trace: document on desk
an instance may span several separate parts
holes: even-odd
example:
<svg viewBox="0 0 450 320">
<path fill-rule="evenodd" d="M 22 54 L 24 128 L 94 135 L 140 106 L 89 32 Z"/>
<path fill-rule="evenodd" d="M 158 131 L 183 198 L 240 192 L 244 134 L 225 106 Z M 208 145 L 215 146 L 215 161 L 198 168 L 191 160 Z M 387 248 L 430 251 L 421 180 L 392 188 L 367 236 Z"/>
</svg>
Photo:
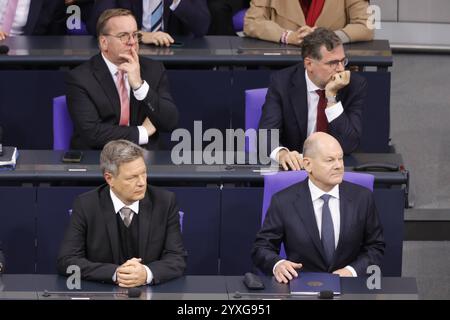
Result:
<svg viewBox="0 0 450 320">
<path fill-rule="evenodd" d="M 341 292 L 340 283 L 340 279 L 339 275 L 328 273 L 315 273 L 305 272 L 303 273 L 299 273 L 299 276 L 289 282 L 291 294 L 306 295 L 313 295 L 318 294 L 322 291 L 330 291 L 334 293 L 334 295 L 339 295 Z"/>
</svg>

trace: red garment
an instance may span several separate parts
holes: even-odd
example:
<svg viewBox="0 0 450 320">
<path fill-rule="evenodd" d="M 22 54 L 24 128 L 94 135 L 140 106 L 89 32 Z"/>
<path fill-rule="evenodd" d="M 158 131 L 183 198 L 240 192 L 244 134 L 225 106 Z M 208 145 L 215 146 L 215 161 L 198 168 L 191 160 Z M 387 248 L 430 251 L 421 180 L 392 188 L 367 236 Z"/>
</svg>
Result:
<svg viewBox="0 0 450 320">
<path fill-rule="evenodd" d="M 315 91 L 319 94 L 319 100 L 317 108 L 317 117 L 316 128 L 316 132 L 323 132 L 327 133 L 328 131 L 328 121 L 325 113 L 325 109 L 327 105 L 327 100 L 325 96 L 325 90 L 319 90 L 321 89 Z"/>
<path fill-rule="evenodd" d="M 314 27 L 317 20 L 320 15 L 324 5 L 325 1 L 326 0 L 300 0 L 300 4 L 304 13 L 306 20 L 306 24 L 311 27 Z"/>
</svg>

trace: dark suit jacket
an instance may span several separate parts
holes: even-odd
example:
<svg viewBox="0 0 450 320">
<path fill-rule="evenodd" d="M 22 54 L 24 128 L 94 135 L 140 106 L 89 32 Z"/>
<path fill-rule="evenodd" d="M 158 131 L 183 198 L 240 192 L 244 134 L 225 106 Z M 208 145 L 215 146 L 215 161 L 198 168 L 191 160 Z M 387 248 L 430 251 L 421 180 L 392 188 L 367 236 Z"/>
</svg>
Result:
<svg viewBox="0 0 450 320">
<path fill-rule="evenodd" d="M 27 22 L 24 28 L 24 35 L 52 35 L 65 34 L 66 28 L 66 15 L 64 1 L 46 0 L 31 0 Z"/>
<path fill-rule="evenodd" d="M 372 193 L 366 188 L 344 181 L 339 185 L 340 203 L 340 235 L 331 267 L 327 267 L 316 221 L 308 183 L 308 179 L 281 191 L 274 195 L 261 230 L 257 234 L 252 253 L 253 263 L 266 274 L 271 274 L 275 263 L 282 259 L 278 254 L 283 241 L 288 260 L 304 264 L 301 271 L 310 272 L 331 272 L 349 265 L 353 267 L 359 276 L 365 274 L 368 265 L 380 265 L 385 246 L 382 233 L 382 229 L 376 209 Z"/>
<path fill-rule="evenodd" d="M 164 4 L 163 17 L 164 31 L 173 36 L 178 35 L 188 36 L 191 35 L 198 37 L 204 36 L 208 30 L 210 22 L 210 14 L 205 0 L 182 0 L 174 12 L 169 8 L 173 0 L 163 0 Z M 99 17 L 104 10 L 114 8 L 122 8 L 129 9 L 134 15 L 137 21 L 138 27 L 142 28 L 143 5 L 143 1 L 135 0 L 104 0 L 95 2 L 89 25 L 89 30 L 91 34 L 96 34 L 96 24 Z"/>
<path fill-rule="evenodd" d="M 169 91 L 169 83 L 162 63 L 140 57 L 141 77 L 149 83 L 150 88 L 146 98 L 140 102 L 136 99 L 131 91 L 130 96 L 130 126 L 119 126 L 120 116 L 120 99 L 112 76 L 100 53 L 92 57 L 89 61 L 84 63 L 67 74 L 66 81 L 67 102 L 70 114 L 74 124 L 74 132 L 71 143 L 71 149 L 101 149 L 110 140 L 125 139 L 138 144 L 139 136 L 138 126 L 142 124 L 147 116 L 156 127 L 157 132 L 149 138 L 148 149 L 158 149 L 159 132 L 169 132 L 177 126 L 178 118 L 178 112 Z"/>
<path fill-rule="evenodd" d="M 79 196 L 75 200 L 69 226 L 63 240 L 57 262 L 58 272 L 62 275 L 66 275 L 67 266 L 78 265 L 81 269 L 82 279 L 108 282 L 112 283 L 112 277 L 117 267 L 126 261 L 119 261 L 119 240 L 117 220 L 108 185 L 104 185 Z M 183 246 L 179 222 L 179 210 L 173 193 L 149 185 L 145 197 L 139 204 L 139 258 L 142 258 L 142 263 L 148 266 L 154 277 L 153 283 L 157 284 L 182 275 L 185 268 L 186 253 Z"/>
<path fill-rule="evenodd" d="M 305 75 L 305 70 L 301 62 L 300 64 L 287 68 L 275 73 L 272 77 L 271 81 L 263 108 L 259 126 L 260 129 L 279 129 L 280 144 L 292 151 L 296 150 L 301 153 L 303 149 L 303 144 L 307 137 L 308 114 L 307 93 L 307 89 Z M 340 116 L 329 123 L 328 132 L 338 140 L 346 154 L 353 152 L 359 145 L 362 133 L 362 115 L 367 93 L 367 84 L 364 78 L 353 72 L 349 84 L 338 92 L 337 100 L 342 102 L 344 111 Z M 268 141 L 268 149 L 269 154 L 275 148 L 271 148 L 270 139 Z"/>
</svg>

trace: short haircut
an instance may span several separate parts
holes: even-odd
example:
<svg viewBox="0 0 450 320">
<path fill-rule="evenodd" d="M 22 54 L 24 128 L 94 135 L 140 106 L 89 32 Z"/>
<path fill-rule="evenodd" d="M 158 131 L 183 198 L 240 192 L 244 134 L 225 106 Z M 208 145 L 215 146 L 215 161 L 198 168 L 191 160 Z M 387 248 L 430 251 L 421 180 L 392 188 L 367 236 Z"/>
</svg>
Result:
<svg viewBox="0 0 450 320">
<path fill-rule="evenodd" d="M 309 57 L 317 60 L 321 60 L 322 56 L 320 50 L 322 46 L 326 46 L 325 47 L 329 52 L 343 43 L 338 36 L 332 31 L 328 29 L 324 28 L 317 28 L 317 29 L 305 37 L 302 42 L 301 47 L 301 52 L 303 59 Z"/>
<path fill-rule="evenodd" d="M 119 169 L 121 164 L 130 162 L 135 160 L 139 158 L 144 158 L 144 149 L 137 145 L 127 140 L 115 140 L 107 143 L 101 152 L 100 157 L 100 167 L 103 173 L 108 172 L 112 174 L 113 176 L 117 176 Z"/>
<path fill-rule="evenodd" d="M 307 138 L 304 143 L 303 148 L 303 157 L 308 157 L 310 158 L 314 157 L 317 151 L 317 149 L 318 139 Z"/>
<path fill-rule="evenodd" d="M 96 27 L 97 37 L 101 35 L 107 34 L 108 32 L 106 29 L 106 25 L 109 20 L 114 17 L 123 16 L 131 16 L 135 18 L 132 12 L 127 9 L 116 8 L 112 9 L 108 9 L 103 12 L 98 19 Z"/>
</svg>

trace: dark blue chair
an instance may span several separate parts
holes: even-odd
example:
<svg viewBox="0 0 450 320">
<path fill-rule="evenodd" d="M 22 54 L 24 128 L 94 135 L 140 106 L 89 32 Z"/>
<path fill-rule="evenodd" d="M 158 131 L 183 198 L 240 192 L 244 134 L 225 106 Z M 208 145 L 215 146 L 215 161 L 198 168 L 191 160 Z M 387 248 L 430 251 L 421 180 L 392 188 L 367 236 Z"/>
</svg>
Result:
<svg viewBox="0 0 450 320">
<path fill-rule="evenodd" d="M 245 130 L 252 129 L 258 129 L 262 111 L 262 107 L 264 103 L 268 88 L 261 88 L 259 89 L 251 89 L 245 91 Z M 257 152 L 257 137 L 247 136 L 245 143 L 245 152 Z"/>
<path fill-rule="evenodd" d="M 263 223 L 273 195 L 278 192 L 294 184 L 302 181 L 307 178 L 307 172 L 303 170 L 299 171 L 286 171 L 278 172 L 275 174 L 268 174 L 264 176 L 264 187 L 263 202 L 261 224 Z M 363 186 L 372 191 L 373 191 L 374 179 L 373 175 L 363 173 L 345 172 L 343 180 Z M 282 244 L 280 252 L 280 256 L 284 258 L 286 257 L 284 247 Z"/>
<path fill-rule="evenodd" d="M 61 96 L 53 98 L 53 150 L 70 150 L 70 140 L 72 136 L 73 132 L 73 124 L 68 111 L 67 106 L 66 100 L 66 96 Z"/>
</svg>

